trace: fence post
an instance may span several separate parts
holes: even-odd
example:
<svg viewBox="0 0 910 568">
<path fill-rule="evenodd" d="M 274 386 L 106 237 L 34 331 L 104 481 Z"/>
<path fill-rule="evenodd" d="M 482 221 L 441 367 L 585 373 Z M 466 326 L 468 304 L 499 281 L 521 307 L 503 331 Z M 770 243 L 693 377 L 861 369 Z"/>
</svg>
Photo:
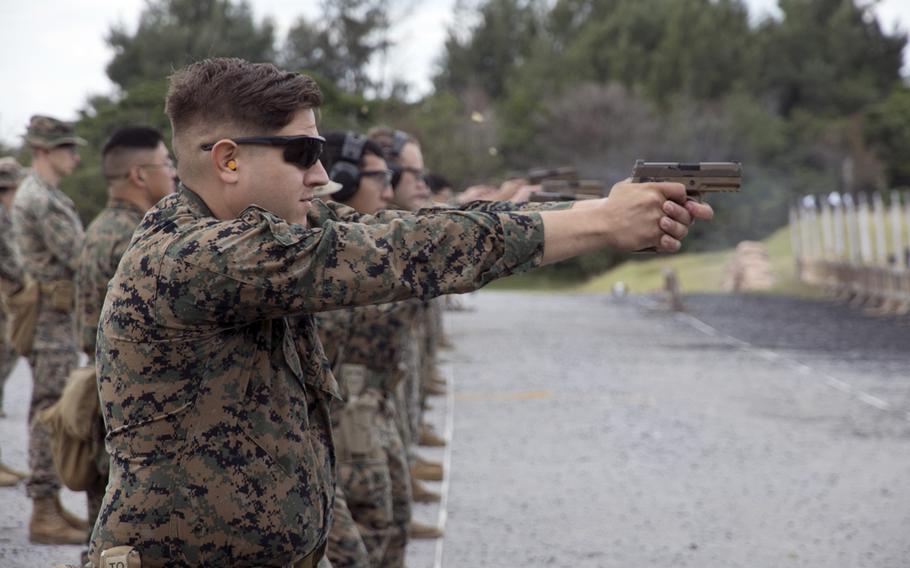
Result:
<svg viewBox="0 0 910 568">
<path fill-rule="evenodd" d="M 859 229 L 857 221 L 857 211 L 854 198 L 852 194 L 846 192 L 843 196 L 848 241 L 848 261 L 852 264 L 857 264 L 859 260 Z"/>
<path fill-rule="evenodd" d="M 843 201 L 839 193 L 833 192 L 829 196 L 829 201 L 832 205 L 834 238 L 835 246 L 835 255 L 839 262 L 843 262 L 845 249 L 845 237 L 844 214 Z"/>
<path fill-rule="evenodd" d="M 797 205 L 791 205 L 789 212 L 789 220 L 791 247 L 795 263 L 796 277 L 799 282 L 803 280 L 802 268 L 801 231 Z"/>
<path fill-rule="evenodd" d="M 859 224 L 859 243 L 861 260 L 862 264 L 867 265 L 873 263 L 873 254 L 871 241 L 869 233 L 870 231 L 870 209 L 867 195 L 863 193 L 857 194 L 858 204 L 857 213 Z"/>
<path fill-rule="evenodd" d="M 821 257 L 825 260 L 830 260 L 833 255 L 834 246 L 833 225 L 832 213 L 828 197 L 828 195 L 819 195 L 820 207 L 820 218 L 822 242 L 822 251 Z"/>
<path fill-rule="evenodd" d="M 881 192 L 875 192 L 872 199 L 873 205 L 873 223 L 876 240 L 877 263 L 880 267 L 889 267 L 886 237 L 884 203 Z"/>
<path fill-rule="evenodd" d="M 809 216 L 808 214 L 810 234 L 811 254 L 814 262 L 819 260 L 821 256 L 821 246 L 819 214 L 818 205 L 816 197 L 813 195 L 806 198 Z"/>
<path fill-rule="evenodd" d="M 904 270 L 907 266 L 903 243 L 902 230 L 902 217 L 901 196 L 898 191 L 892 191 L 890 197 L 891 201 L 890 205 L 892 237 L 892 248 L 894 252 L 894 264 L 897 269 Z"/>
</svg>

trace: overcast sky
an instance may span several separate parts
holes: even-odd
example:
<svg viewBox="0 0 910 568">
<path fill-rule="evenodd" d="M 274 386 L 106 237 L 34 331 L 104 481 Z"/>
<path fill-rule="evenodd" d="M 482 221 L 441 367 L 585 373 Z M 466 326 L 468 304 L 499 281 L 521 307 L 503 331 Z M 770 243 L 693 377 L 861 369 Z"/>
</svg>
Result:
<svg viewBox="0 0 910 568">
<path fill-rule="evenodd" d="M 134 31 L 145 0 L 0 0 L 0 66 L 5 86 L 0 91 L 0 140 L 17 144 L 30 115 L 40 113 L 73 120 L 89 95 L 111 92 L 113 88 L 103 71 L 113 54 L 102 39 L 113 24 L 121 23 Z M 396 47 L 390 52 L 384 68 L 387 79 L 402 79 L 412 85 L 412 94 L 422 94 L 430 89 L 430 80 L 452 18 L 453 0 L 412 0 L 406 3 L 410 8 L 396 30 Z M 271 17 L 277 26 L 278 37 L 282 38 L 290 24 L 301 14 L 318 14 L 319 0 L 249 0 L 257 18 Z M 889 31 L 895 24 L 905 30 L 910 28 L 910 0 L 882 0 L 875 9 Z M 747 0 L 754 17 L 775 13 L 777 0 Z"/>
</svg>

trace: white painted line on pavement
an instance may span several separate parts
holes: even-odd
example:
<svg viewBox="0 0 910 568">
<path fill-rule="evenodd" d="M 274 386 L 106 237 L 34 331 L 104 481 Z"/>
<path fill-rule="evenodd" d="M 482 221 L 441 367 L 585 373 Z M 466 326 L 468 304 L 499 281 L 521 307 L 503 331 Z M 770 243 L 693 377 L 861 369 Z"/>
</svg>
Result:
<svg viewBox="0 0 910 568">
<path fill-rule="evenodd" d="M 859 399 L 868 404 L 882 410 L 887 410 L 891 407 L 889 403 L 879 398 L 869 394 L 860 392 L 858 393 Z"/>
<path fill-rule="evenodd" d="M 884 411 L 892 409 L 892 405 L 883 399 L 855 388 L 843 381 L 826 374 L 816 371 L 809 366 L 792 358 L 768 349 L 758 348 L 747 342 L 723 333 L 708 324 L 689 314 L 679 313 L 675 317 L 707 335 L 720 338 L 726 342 L 755 354 L 765 359 L 785 362 L 798 373 L 805 376 L 813 376 L 821 378 L 823 382 L 832 388 L 848 395 L 865 404 Z M 910 412 L 906 412 L 904 417 L 910 422 Z"/>
<path fill-rule="evenodd" d="M 436 541 L 434 568 L 443 568 L 443 553 L 445 537 L 445 528 L 447 520 L 447 505 L 451 474 L 451 466 L 452 444 L 454 429 L 454 418 L 455 386 L 454 373 L 449 372 L 446 387 L 446 422 L 443 434 L 443 438 L 446 442 L 443 461 L 443 479 L 440 490 L 440 502 L 437 523 L 437 527 L 443 532 L 443 536 Z"/>
<path fill-rule="evenodd" d="M 829 376 L 825 376 L 824 379 L 827 384 L 833 388 L 849 394 L 853 394 L 853 388 L 849 385 L 843 381 Z"/>
<path fill-rule="evenodd" d="M 776 361 L 781 358 L 780 354 L 770 350 L 766 349 L 762 349 L 757 352 L 760 356 L 770 361 Z"/>
<path fill-rule="evenodd" d="M 687 320 L 690 325 L 701 331 L 707 335 L 712 336 L 717 336 L 718 334 L 717 330 L 710 326 L 693 317 L 686 314 L 680 314 L 681 317 L 688 318 Z"/>
</svg>

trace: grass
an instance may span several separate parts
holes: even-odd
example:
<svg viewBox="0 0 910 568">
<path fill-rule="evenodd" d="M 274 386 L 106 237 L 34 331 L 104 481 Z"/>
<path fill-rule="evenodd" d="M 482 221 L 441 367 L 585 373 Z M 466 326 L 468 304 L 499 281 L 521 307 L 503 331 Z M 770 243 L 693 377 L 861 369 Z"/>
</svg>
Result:
<svg viewBox="0 0 910 568">
<path fill-rule="evenodd" d="M 602 293 L 611 291 L 615 283 L 623 282 L 631 293 L 646 293 L 662 290 L 664 281 L 663 268 L 671 268 L 676 272 L 682 293 L 721 293 L 725 270 L 733 257 L 734 249 L 728 249 L 723 251 L 666 255 L 655 255 L 643 254 L 601 275 L 580 284 L 557 279 L 536 277 L 533 273 L 514 276 L 490 285 L 489 289 L 507 289 L 563 291 Z M 766 246 L 777 283 L 768 293 L 810 297 L 818 296 L 821 292 L 798 281 L 795 276 L 795 262 L 791 248 L 789 227 L 783 227 L 761 242 Z"/>
</svg>

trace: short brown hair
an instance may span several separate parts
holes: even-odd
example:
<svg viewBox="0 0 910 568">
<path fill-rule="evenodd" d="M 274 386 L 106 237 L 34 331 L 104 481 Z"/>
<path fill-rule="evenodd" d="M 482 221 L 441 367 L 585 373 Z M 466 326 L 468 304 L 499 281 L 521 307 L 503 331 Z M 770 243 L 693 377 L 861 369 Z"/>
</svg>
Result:
<svg viewBox="0 0 910 568">
<path fill-rule="evenodd" d="M 253 63 L 237 58 L 212 58 L 193 63 L 170 76 L 170 86 L 166 101 L 166 112 L 172 124 L 175 151 L 179 161 L 181 151 L 186 149 L 181 142 L 196 142 L 192 133 L 203 135 L 216 135 L 227 129 L 234 129 L 233 135 L 266 135 L 280 130 L 292 121 L 296 113 L 302 109 L 317 109 L 323 102 L 321 91 L 314 80 L 300 73 L 284 71 L 269 63 Z"/>
<path fill-rule="evenodd" d="M 295 113 L 302 108 L 318 108 L 322 103 L 322 93 L 313 79 L 299 73 L 283 71 L 268 63 L 253 63 L 237 58 L 213 58 L 194 63 L 172 74 L 166 104 L 166 111 L 176 132 L 202 121 L 227 121 L 252 130 L 260 130 L 265 133 L 279 130 L 291 122 Z"/>
</svg>

